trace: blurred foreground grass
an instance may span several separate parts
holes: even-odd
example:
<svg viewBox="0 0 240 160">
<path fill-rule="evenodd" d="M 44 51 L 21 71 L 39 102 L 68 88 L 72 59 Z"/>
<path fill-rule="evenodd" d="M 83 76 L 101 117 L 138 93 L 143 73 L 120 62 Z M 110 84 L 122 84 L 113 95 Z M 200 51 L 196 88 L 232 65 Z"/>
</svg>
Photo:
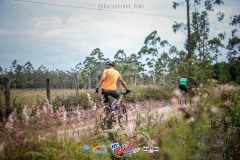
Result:
<svg viewBox="0 0 240 160">
<path fill-rule="evenodd" d="M 166 118 L 156 115 L 156 111 L 151 109 L 151 102 L 148 106 L 149 110 L 145 113 L 145 117 L 139 113 L 136 113 L 135 120 L 136 127 L 133 133 L 129 133 L 125 130 L 118 130 L 98 131 L 93 129 L 89 129 L 74 137 L 66 133 L 69 127 L 78 132 L 77 128 L 70 123 L 65 123 L 61 121 L 65 127 L 65 133 L 60 136 L 57 131 L 59 128 L 59 121 L 50 115 L 48 111 L 46 115 L 37 116 L 37 114 L 32 112 L 32 119 L 28 120 L 24 116 L 19 120 L 13 116 L 13 124 L 6 128 L 8 122 L 10 125 L 11 119 L 6 123 L 1 123 L 0 134 L 0 159 L 82 159 L 90 160 L 99 159 L 117 159 L 113 154 L 109 145 L 121 140 L 126 144 L 133 140 L 138 147 L 149 146 L 159 146 L 161 151 L 150 154 L 140 151 L 122 159 L 150 160 L 161 159 L 165 160 L 169 159 L 173 160 L 212 159 L 240 159 L 240 100 L 240 91 L 239 87 L 229 85 L 215 86 L 217 85 L 201 86 L 194 89 L 195 95 L 192 100 L 192 105 L 184 106 L 177 101 L 173 101 L 174 91 L 174 87 L 167 88 L 158 86 L 139 87 L 132 90 L 135 92 L 124 100 L 133 102 L 151 99 L 162 100 L 168 100 L 172 99 L 172 107 L 175 108 L 172 113 L 168 114 Z M 52 101 L 57 109 L 62 105 L 68 105 L 68 107 L 74 107 L 74 105 L 85 104 L 87 108 L 90 102 L 87 93 L 94 99 L 94 91 L 84 90 L 77 94 L 75 90 L 68 90 L 61 92 L 52 90 Z M 22 97 L 15 101 L 28 106 L 43 105 L 49 105 L 44 99 L 44 90 L 37 90 L 29 93 L 25 91 L 12 91 L 13 97 Z M 87 154 L 83 152 L 83 145 L 88 145 L 92 148 L 98 145 L 102 145 L 107 146 L 108 154 L 100 156 L 91 153 Z M 35 115 L 38 118 L 34 119 Z M 31 102 L 31 96 L 33 97 Z M 189 114 L 189 116 L 184 115 Z"/>
</svg>

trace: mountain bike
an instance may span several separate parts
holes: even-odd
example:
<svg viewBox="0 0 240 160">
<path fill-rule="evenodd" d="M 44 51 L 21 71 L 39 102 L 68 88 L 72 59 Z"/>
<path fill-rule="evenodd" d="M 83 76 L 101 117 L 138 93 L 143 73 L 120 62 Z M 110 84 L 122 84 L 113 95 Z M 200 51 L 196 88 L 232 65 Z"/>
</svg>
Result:
<svg viewBox="0 0 240 160">
<path fill-rule="evenodd" d="M 101 96 L 101 101 L 98 110 L 97 126 L 104 130 L 109 129 L 110 129 L 115 125 L 113 124 L 118 122 L 118 123 L 121 128 L 126 125 L 127 125 L 128 119 L 127 109 L 126 105 L 123 104 L 121 100 L 121 102 L 118 106 L 118 114 L 116 117 L 114 114 L 114 112 L 113 112 L 116 105 L 117 99 L 114 99 L 112 103 L 111 104 L 110 98 L 108 103 L 103 103 L 104 99 L 104 96 Z M 121 97 L 119 98 L 122 98 L 122 95 L 126 95 L 126 93 L 120 93 Z"/>
<path fill-rule="evenodd" d="M 192 88 L 190 87 L 187 88 L 188 94 L 183 90 L 179 90 L 181 91 L 180 100 L 180 104 L 189 104 L 187 103 L 191 104 L 191 100 L 190 93 Z"/>
</svg>

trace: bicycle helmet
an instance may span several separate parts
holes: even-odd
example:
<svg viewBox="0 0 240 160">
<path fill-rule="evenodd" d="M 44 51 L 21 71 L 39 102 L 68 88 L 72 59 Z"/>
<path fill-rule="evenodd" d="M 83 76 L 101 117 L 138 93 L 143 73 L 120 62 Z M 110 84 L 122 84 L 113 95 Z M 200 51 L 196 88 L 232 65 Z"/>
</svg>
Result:
<svg viewBox="0 0 240 160">
<path fill-rule="evenodd" d="M 112 61 L 108 61 L 104 64 L 110 66 L 115 66 L 115 62 Z"/>
</svg>

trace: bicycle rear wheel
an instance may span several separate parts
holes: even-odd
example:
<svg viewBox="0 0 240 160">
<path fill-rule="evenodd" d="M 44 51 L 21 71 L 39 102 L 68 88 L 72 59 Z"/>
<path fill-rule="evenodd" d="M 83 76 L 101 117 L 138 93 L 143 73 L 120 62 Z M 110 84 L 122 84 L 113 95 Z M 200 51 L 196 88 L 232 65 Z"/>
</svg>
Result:
<svg viewBox="0 0 240 160">
<path fill-rule="evenodd" d="M 182 93 L 180 97 L 180 104 L 186 104 L 186 98 L 185 93 Z"/>
<path fill-rule="evenodd" d="M 126 106 L 122 104 L 119 109 L 120 115 L 118 116 L 118 120 L 119 124 L 121 127 L 127 125 L 128 121 L 127 109 Z"/>
<path fill-rule="evenodd" d="M 101 123 L 100 121 L 101 128 L 104 130 L 107 129 L 111 129 L 113 124 L 112 118 L 111 111 L 109 107 L 105 106 L 103 109 L 103 112 L 100 117 L 101 117 L 100 119 Z"/>
<path fill-rule="evenodd" d="M 180 104 L 191 105 L 191 97 L 190 96 L 185 94 L 186 93 L 182 93 L 182 94 L 180 98 Z"/>
</svg>

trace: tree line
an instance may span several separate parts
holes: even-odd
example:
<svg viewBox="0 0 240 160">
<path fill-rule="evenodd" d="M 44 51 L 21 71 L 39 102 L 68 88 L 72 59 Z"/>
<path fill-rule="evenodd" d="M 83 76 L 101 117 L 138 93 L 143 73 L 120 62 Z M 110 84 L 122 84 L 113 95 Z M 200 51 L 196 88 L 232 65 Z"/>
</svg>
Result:
<svg viewBox="0 0 240 160">
<path fill-rule="evenodd" d="M 156 30 L 147 35 L 142 46 L 137 53 L 133 53 L 129 55 L 125 53 L 123 49 L 119 49 L 115 54 L 113 59 L 116 63 L 115 67 L 122 75 L 124 79 L 128 84 L 137 85 L 156 84 L 160 85 L 174 83 L 179 76 L 184 74 L 190 78 L 194 83 L 205 83 L 207 79 L 215 79 L 222 83 L 227 83 L 232 81 L 240 84 L 240 36 L 239 32 L 240 24 L 240 15 L 234 15 L 230 17 L 231 21 L 229 25 L 234 28 L 228 37 L 227 44 L 224 44 L 227 34 L 223 32 L 212 38 L 211 35 L 209 14 L 214 11 L 214 6 L 223 4 L 223 0 L 195 0 L 190 4 L 191 12 L 191 48 L 192 54 L 189 58 L 187 51 L 188 41 L 184 41 L 185 50 L 179 50 L 176 46 L 172 45 L 166 40 L 162 40 Z M 100 48 L 96 48 L 87 56 L 83 62 L 79 62 L 75 67 L 68 71 L 58 70 L 51 71 L 43 65 L 35 69 L 30 61 L 22 65 L 17 63 L 17 59 L 13 61 L 9 69 L 4 69 L 0 67 L 0 84 L 4 84 L 4 77 L 10 78 L 12 88 L 42 88 L 46 86 L 46 78 L 51 79 L 51 88 L 75 88 L 77 84 L 81 88 L 94 88 L 96 84 L 99 80 L 105 67 L 105 62 L 109 60 L 103 53 Z M 175 33 L 181 31 L 185 32 L 187 28 L 185 22 L 174 22 L 172 28 Z M 227 62 L 217 62 L 218 58 L 223 52 L 225 50 Z M 225 13 L 219 12 L 216 16 L 217 21 L 222 22 L 225 17 Z M 173 2 L 173 8 L 176 9 L 184 4 L 185 1 Z"/>
</svg>

